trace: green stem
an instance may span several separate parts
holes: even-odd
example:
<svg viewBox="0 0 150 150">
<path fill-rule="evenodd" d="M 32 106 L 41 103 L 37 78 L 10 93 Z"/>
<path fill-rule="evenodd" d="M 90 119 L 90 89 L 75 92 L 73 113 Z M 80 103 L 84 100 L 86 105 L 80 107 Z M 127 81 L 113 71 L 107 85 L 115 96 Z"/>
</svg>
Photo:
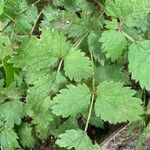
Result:
<svg viewBox="0 0 150 150">
<path fill-rule="evenodd" d="M 92 69 L 93 67 L 92 76 L 93 76 L 92 81 L 92 91 L 93 89 L 92 94 L 91 102 L 90 106 L 87 120 L 84 131 L 86 132 L 87 131 L 91 116 L 92 112 L 93 104 L 94 106 L 95 92 L 95 79 L 94 66 L 94 62 L 92 53 L 90 52 L 92 63 Z"/>
<path fill-rule="evenodd" d="M 4 15 L 16 24 L 26 35 L 26 31 L 18 24 L 16 22 L 13 18 L 4 12 L 3 13 Z"/>
<path fill-rule="evenodd" d="M 43 10 L 41 10 L 37 17 L 35 22 L 33 26 L 31 32 L 30 30 L 30 34 L 31 36 L 33 32 L 40 17 L 43 12 Z"/>
<path fill-rule="evenodd" d="M 120 32 L 128 39 L 132 42 L 134 43 L 135 41 L 132 37 L 125 32 L 123 31 Z"/>
<path fill-rule="evenodd" d="M 86 36 L 89 36 L 87 35 L 91 32 L 89 31 L 85 33 L 82 37 L 82 38 L 77 41 L 74 45 L 75 48 L 77 49 L 82 42 Z"/>
<path fill-rule="evenodd" d="M 92 97 L 92 98 L 89 111 L 87 120 L 84 131 L 87 132 L 88 127 L 90 120 L 92 112 L 92 110 L 94 102 L 95 96 L 93 92 Z"/>
</svg>

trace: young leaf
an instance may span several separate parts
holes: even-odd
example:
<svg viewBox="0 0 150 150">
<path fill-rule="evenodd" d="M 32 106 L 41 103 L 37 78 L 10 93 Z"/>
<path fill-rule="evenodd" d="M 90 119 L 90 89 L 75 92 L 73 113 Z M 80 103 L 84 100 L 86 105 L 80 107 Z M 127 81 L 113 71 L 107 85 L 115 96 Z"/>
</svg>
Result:
<svg viewBox="0 0 150 150">
<path fill-rule="evenodd" d="M 102 37 L 99 40 L 99 42 L 102 42 L 102 52 L 106 53 L 106 58 L 111 58 L 112 61 L 114 61 L 120 58 L 124 53 L 125 49 L 127 45 L 127 43 L 126 39 L 122 33 L 118 31 L 114 30 L 107 30 L 109 31 L 105 31 L 102 33 Z"/>
<path fill-rule="evenodd" d="M 20 148 L 20 147 L 17 140 L 18 140 L 18 136 L 17 135 L 13 130 L 14 129 L 9 128 L 8 126 L 7 128 L 3 128 L 0 133 L 0 146 L 1 150 L 13 150 L 19 148 Z"/>
<path fill-rule="evenodd" d="M 133 90 L 129 90 L 131 89 L 127 87 L 123 87 L 123 84 L 119 82 L 104 82 L 100 84 L 97 89 L 97 98 L 95 104 L 95 112 L 97 116 L 101 116 L 101 119 L 105 120 L 103 121 L 108 121 L 111 123 L 115 124 L 118 122 L 124 122 L 128 121 L 132 122 L 140 119 L 140 114 L 141 116 L 143 112 L 142 110 L 141 103 L 142 103 L 140 99 L 133 97 L 135 95 L 135 91 Z"/>
<path fill-rule="evenodd" d="M 92 76 L 91 75 L 92 70 L 91 63 L 88 57 L 85 57 L 85 54 L 82 52 L 78 50 L 72 49 L 68 52 L 70 53 L 65 57 L 64 62 L 64 67 L 65 75 L 67 76 L 72 80 L 74 79 L 75 81 L 80 82 L 82 78 L 83 79 L 87 79 Z"/>
<path fill-rule="evenodd" d="M 63 134 L 59 135 L 59 139 L 56 141 L 56 145 L 57 144 L 61 147 L 63 147 L 67 149 L 70 149 L 75 148 L 77 150 L 100 150 L 100 148 L 97 144 L 93 145 L 91 141 L 84 131 L 80 130 L 75 130 L 71 129 L 73 130 L 65 130 L 67 131 Z"/>
<path fill-rule="evenodd" d="M 84 84 L 82 85 L 73 86 L 75 85 L 69 85 L 68 84 L 67 89 L 62 89 L 58 95 L 54 98 L 54 102 L 56 103 L 52 108 L 52 112 L 58 116 L 62 115 L 62 117 L 69 117 L 71 115 L 73 116 L 80 112 L 85 111 L 87 109 L 90 102 L 90 97 L 91 95 L 88 87 Z"/>
<path fill-rule="evenodd" d="M 142 41 L 140 41 L 136 43 L 133 43 L 129 48 L 129 52 L 128 56 L 129 62 L 129 72 L 133 73 L 132 74 L 132 78 L 139 82 L 142 88 L 147 88 L 145 89 L 150 90 L 150 72 L 149 74 L 150 66 L 150 50 L 149 52 L 150 46 L 150 41 L 146 40 Z"/>
</svg>

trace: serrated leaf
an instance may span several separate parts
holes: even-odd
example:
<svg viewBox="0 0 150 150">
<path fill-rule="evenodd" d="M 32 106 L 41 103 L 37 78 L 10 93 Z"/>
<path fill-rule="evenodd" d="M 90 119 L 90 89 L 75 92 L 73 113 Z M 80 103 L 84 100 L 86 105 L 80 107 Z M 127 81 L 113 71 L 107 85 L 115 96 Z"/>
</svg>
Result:
<svg viewBox="0 0 150 150">
<path fill-rule="evenodd" d="M 2 94 L 5 96 L 5 100 L 6 99 L 10 98 L 8 99 L 14 99 L 14 100 L 22 98 L 21 97 L 21 92 L 20 92 L 18 87 L 16 87 L 15 83 L 12 83 L 9 87 L 5 88 L 2 88 L 0 92 Z"/>
<path fill-rule="evenodd" d="M 126 46 L 127 46 L 127 42 L 126 39 L 122 33 L 118 31 L 112 30 L 107 30 L 109 31 L 105 31 L 102 33 L 102 37 L 99 40 L 99 42 L 102 42 L 102 52 L 106 53 L 106 58 L 111 58 L 112 61 L 114 61 L 118 59 L 124 54 Z"/>
<path fill-rule="evenodd" d="M 36 22 L 36 18 L 37 20 L 38 13 L 37 9 L 35 5 L 31 6 L 28 6 L 25 11 L 24 11 L 15 18 L 15 23 L 16 25 L 14 29 L 15 31 L 15 33 L 22 33 L 22 31 L 24 31 L 23 34 L 24 32 L 29 33 L 32 29 L 33 26 Z"/>
<path fill-rule="evenodd" d="M 85 54 L 82 52 L 78 50 L 72 49 L 71 49 L 66 57 L 65 56 L 64 63 L 64 67 L 65 75 L 69 77 L 71 81 L 72 79 L 73 81 L 73 79 L 78 82 L 82 80 L 80 79 L 89 79 L 87 78 L 91 77 L 92 71 L 91 63 L 88 57 L 85 57 Z"/>
<path fill-rule="evenodd" d="M 73 116 L 80 112 L 81 112 L 87 109 L 90 102 L 90 92 L 88 87 L 84 84 L 82 85 L 73 86 L 75 85 L 69 85 L 68 84 L 67 89 L 62 89 L 58 95 L 53 99 L 56 104 L 52 107 L 52 112 L 58 116 L 62 115 L 63 118 L 70 116 L 70 115 Z"/>
<path fill-rule="evenodd" d="M 10 56 L 15 53 L 13 50 L 13 45 L 11 43 L 10 39 L 6 36 L 4 36 L 0 34 L 0 60 L 4 59 L 6 56 Z"/>
<path fill-rule="evenodd" d="M 98 128 L 104 128 L 104 123 L 101 118 L 102 117 L 98 117 L 96 116 L 94 111 L 92 111 L 92 112 L 89 123 L 90 124 Z M 84 114 L 82 113 L 85 119 L 89 118 L 88 117 L 89 112 L 85 112 Z M 87 119 L 86 121 L 83 123 L 86 123 Z"/>
<path fill-rule="evenodd" d="M 122 18 L 127 16 L 132 13 L 133 7 L 133 0 L 124 0 L 126 1 L 118 0 L 113 0 L 115 1 L 110 0 L 106 0 L 105 4 L 106 6 L 107 12 L 108 10 L 109 15 L 114 16 L 119 18 L 123 17 Z"/>
<path fill-rule="evenodd" d="M 3 12 L 4 6 L 4 0 L 1 0 L 0 3 L 0 16 Z"/>
<path fill-rule="evenodd" d="M 58 90 L 65 86 L 67 82 L 66 78 L 60 73 L 53 72 L 47 71 L 49 72 L 43 71 L 45 72 L 42 71 L 38 72 L 37 73 L 37 74 L 31 72 L 26 76 L 27 82 L 30 86 L 30 84 L 34 85 L 28 89 L 27 94 L 28 92 L 27 98 L 27 102 L 31 109 L 32 109 L 36 112 L 39 112 L 39 110 L 44 109 L 40 107 L 46 102 L 47 104 L 47 101 L 51 101 L 49 100 L 50 99 L 46 100 L 50 95 L 55 93 L 59 91 Z M 39 94 L 40 93 L 42 94 Z"/>
<path fill-rule="evenodd" d="M 24 68 L 25 70 L 32 71 L 37 71 L 41 69 L 45 69 L 49 68 L 56 63 L 59 58 L 63 58 L 64 55 L 69 51 L 70 47 L 70 45 L 66 40 L 64 36 L 55 30 L 44 30 L 42 33 L 41 38 L 39 39 L 35 37 L 32 36 L 31 39 L 29 39 L 23 42 L 22 46 L 20 47 L 18 56 L 14 57 L 13 61 L 11 62 L 14 62 L 15 66 Z"/>
<path fill-rule="evenodd" d="M 112 30 L 118 29 L 118 24 L 117 19 L 113 19 L 112 21 L 108 21 L 108 20 L 105 21 L 106 25 L 106 28 Z"/>
<path fill-rule="evenodd" d="M 89 50 L 92 52 L 95 59 L 96 60 L 97 60 L 101 63 L 103 63 L 105 59 L 105 57 L 103 53 L 102 55 L 101 49 L 101 45 L 98 41 L 101 35 L 100 31 L 99 33 L 95 32 L 91 32 L 88 37 L 88 42 Z"/>
<path fill-rule="evenodd" d="M 125 24 L 131 27 L 138 26 L 140 26 L 142 28 L 143 23 L 145 24 L 147 24 L 147 17 L 150 12 L 150 5 L 149 0 L 143 0 L 145 1 L 137 0 L 128 0 L 124 1 L 120 0 L 116 0 L 112 1 L 113 0 L 107 0 L 105 4 L 106 6 L 107 11 L 110 16 L 114 16 L 121 19 Z M 141 22 L 142 19 L 142 24 Z M 146 19 L 146 23 L 145 22 Z"/>
<path fill-rule="evenodd" d="M 48 128 L 49 130 L 48 126 L 50 125 L 51 121 L 53 121 L 52 115 L 51 115 L 50 111 L 47 111 L 43 110 L 43 112 L 33 116 L 33 120 L 32 123 L 35 124 L 36 134 L 40 139 L 44 140 L 48 135 L 49 134 L 51 134 L 47 131 L 49 131 Z"/>
<path fill-rule="evenodd" d="M 95 79 L 97 86 L 100 83 L 105 81 L 110 82 L 112 81 L 117 82 L 122 82 L 127 83 L 128 81 L 128 76 L 124 73 L 123 72 L 121 67 L 116 65 L 109 65 L 105 64 L 107 65 L 101 66 L 102 65 L 96 66 L 94 68 L 95 75 Z"/>
<path fill-rule="evenodd" d="M 75 129 L 79 129 L 77 119 L 75 117 L 71 117 L 69 118 L 59 126 L 57 130 L 54 132 L 55 136 L 57 136 L 61 134 L 65 133 L 66 130 Z"/>
<path fill-rule="evenodd" d="M 25 147 L 33 148 L 35 144 L 35 140 L 32 134 L 32 127 L 30 127 L 30 124 L 26 123 L 25 123 L 20 126 L 18 131 L 18 135 L 20 142 L 24 148 Z"/>
<path fill-rule="evenodd" d="M 14 1 L 10 0 L 8 0 L 5 2 L 5 6 L 6 6 L 4 10 L 6 13 L 7 11 L 7 14 L 11 15 L 9 16 L 14 16 L 15 14 L 19 14 L 22 10 L 26 9 L 27 5 L 27 1 L 25 0 L 12 0 Z"/>
<path fill-rule="evenodd" d="M 58 140 L 56 141 L 56 145 L 57 144 L 61 147 L 63 147 L 67 149 L 71 149 L 74 148 L 77 150 L 99 150 L 100 148 L 97 144 L 93 145 L 91 141 L 84 131 L 80 130 L 75 130 L 71 129 L 73 130 L 68 130 L 63 134 L 60 135 Z"/>
<path fill-rule="evenodd" d="M 131 89 L 127 87 L 123 87 L 123 84 L 119 82 L 104 82 L 100 84 L 97 89 L 97 98 L 95 104 L 95 112 L 97 116 L 101 116 L 101 119 L 105 121 L 109 121 L 111 123 L 115 124 L 118 122 L 124 122 L 128 121 L 132 122 L 136 121 L 140 119 L 140 115 L 142 115 L 143 111 L 141 105 L 142 101 L 138 98 L 132 97 L 134 96 L 136 92 L 133 90 L 129 90 Z"/>
<path fill-rule="evenodd" d="M 20 147 L 17 140 L 18 140 L 18 136 L 17 135 L 13 130 L 13 129 L 6 127 L 8 128 L 3 128 L 0 132 L 0 146 L 1 150 L 13 150 L 19 148 L 20 148 Z"/>
<path fill-rule="evenodd" d="M 132 78 L 139 82 L 142 88 L 147 88 L 145 89 L 150 90 L 150 75 L 149 71 L 150 67 L 150 50 L 149 52 L 150 46 L 150 41 L 146 40 L 142 40 L 144 41 L 138 41 L 137 43 L 133 43 L 129 48 L 128 58 L 129 60 L 129 72 L 132 73 Z"/>
<path fill-rule="evenodd" d="M 20 125 L 21 121 L 21 117 L 23 117 L 24 113 L 23 103 L 17 100 L 12 100 L 14 101 L 6 102 L 0 105 L 0 119 L 3 119 L 4 120 L 6 125 L 9 127 L 13 127 L 14 125 L 15 124 Z"/>
</svg>

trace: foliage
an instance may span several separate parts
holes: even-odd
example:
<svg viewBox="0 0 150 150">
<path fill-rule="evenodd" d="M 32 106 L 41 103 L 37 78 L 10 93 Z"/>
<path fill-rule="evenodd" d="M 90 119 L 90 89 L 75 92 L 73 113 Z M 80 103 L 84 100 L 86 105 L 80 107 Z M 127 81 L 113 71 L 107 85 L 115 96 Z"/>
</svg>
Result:
<svg viewBox="0 0 150 150">
<path fill-rule="evenodd" d="M 142 130 L 141 137 L 145 139 L 149 138 L 150 122 L 149 118 L 150 114 L 149 102 L 150 86 L 150 19 L 150 4 L 149 0 L 128 0 L 124 1 L 120 0 L 76 0 L 72 1 L 66 0 L 37 1 L 21 0 L 0 0 L 0 150 L 14 150 L 19 149 L 34 148 L 39 140 L 43 141 L 52 135 L 56 141 L 53 143 L 53 147 L 82 150 L 97 150 L 101 147 L 87 135 L 87 131 L 89 124 L 98 128 L 105 128 L 105 123 L 108 122 L 112 124 L 127 122 L 135 124 L 140 122 Z"/>
</svg>

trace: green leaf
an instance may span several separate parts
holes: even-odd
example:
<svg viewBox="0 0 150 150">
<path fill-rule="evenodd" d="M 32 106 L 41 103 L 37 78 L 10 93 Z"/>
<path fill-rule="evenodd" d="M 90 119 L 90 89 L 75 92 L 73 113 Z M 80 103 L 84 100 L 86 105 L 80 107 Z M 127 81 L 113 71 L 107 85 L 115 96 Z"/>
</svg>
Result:
<svg viewBox="0 0 150 150">
<path fill-rule="evenodd" d="M 101 45 L 98 41 L 101 35 L 100 31 L 99 33 L 95 32 L 91 32 L 88 37 L 88 42 L 89 50 L 92 52 L 95 59 L 96 60 L 97 60 L 101 63 L 103 63 L 105 59 L 104 54 L 102 54 L 101 49 Z"/>
<path fill-rule="evenodd" d="M 110 16 L 113 16 L 119 18 L 122 22 L 131 27 L 138 26 L 142 28 L 143 23 L 145 24 L 147 24 L 148 20 L 147 22 L 148 18 L 147 17 L 150 12 L 150 5 L 149 0 L 143 0 L 145 1 L 137 0 L 128 0 L 124 1 L 120 0 L 113 0 L 115 1 L 110 0 L 106 0 L 106 3 L 105 3 L 107 11 Z M 146 23 L 145 22 L 146 19 Z"/>
<path fill-rule="evenodd" d="M 118 0 L 113 0 L 115 1 L 110 0 L 106 0 L 105 4 L 106 6 L 106 10 L 107 8 L 108 13 L 110 16 L 114 16 L 120 18 L 126 17 L 127 16 L 132 13 L 133 9 L 133 0 L 124 0 L 126 1 Z"/>
<path fill-rule="evenodd" d="M 26 9 L 27 5 L 27 1 L 25 0 L 12 0 L 14 1 L 10 0 L 8 0 L 5 2 L 5 6 L 6 6 L 4 10 L 6 12 L 8 12 L 6 13 L 12 16 L 15 16 L 13 15 L 18 14 L 25 9 Z"/>
<path fill-rule="evenodd" d="M 90 97 L 91 95 L 88 87 L 84 84 L 82 85 L 73 86 L 75 85 L 69 85 L 68 84 L 67 89 L 62 89 L 58 95 L 53 99 L 56 104 L 52 107 L 52 112 L 58 116 L 62 115 L 63 118 L 67 117 L 71 115 L 73 116 L 80 112 L 85 111 L 90 103 Z"/>
<path fill-rule="evenodd" d="M 92 112 L 89 123 L 90 124 L 98 128 L 103 128 L 104 130 L 104 123 L 101 118 L 102 117 L 98 117 L 96 116 L 94 111 L 92 111 Z M 84 112 L 86 113 L 82 113 L 82 114 L 85 119 L 84 123 L 86 123 L 87 120 L 86 120 L 88 117 L 89 112 Z"/>
<path fill-rule="evenodd" d="M 104 82 L 100 84 L 97 89 L 97 98 L 95 104 L 95 112 L 97 116 L 101 116 L 101 119 L 105 121 L 109 121 L 111 123 L 115 124 L 118 122 L 124 122 L 128 121 L 133 122 L 139 120 L 140 120 L 140 115 L 142 115 L 143 111 L 141 105 L 142 103 L 140 99 L 133 97 L 134 96 L 136 92 L 133 90 L 129 90 L 131 89 L 127 87 L 123 87 L 123 84 L 119 82 Z"/>
<path fill-rule="evenodd" d="M 3 96 L 4 94 L 4 98 L 7 99 L 12 99 L 16 100 L 17 99 L 21 99 L 21 94 L 22 94 L 18 87 L 16 87 L 15 83 L 12 83 L 9 87 L 5 88 L 2 88 L 0 92 Z"/>
<path fill-rule="evenodd" d="M 53 120 L 52 116 L 50 111 L 47 111 L 43 110 L 43 112 L 33 116 L 33 120 L 32 123 L 35 124 L 36 134 L 39 138 L 43 140 L 50 134 L 48 128 L 50 124 Z"/>
<path fill-rule="evenodd" d="M 4 0 L 1 0 L 0 3 L 0 16 L 3 12 L 4 6 L 4 3 L 5 5 Z"/>
<path fill-rule="evenodd" d="M 24 148 L 25 147 L 33 148 L 35 144 L 35 140 L 32 134 L 32 127 L 30 127 L 30 124 L 26 123 L 25 123 L 20 126 L 18 131 L 18 135 L 20 142 Z"/>
<path fill-rule="evenodd" d="M 58 90 L 65 86 L 67 82 L 65 77 L 60 73 L 59 73 L 48 71 L 46 73 L 45 69 L 44 71 L 34 72 L 36 73 L 32 72 L 28 73 L 26 77 L 28 85 L 34 85 L 30 87 L 29 86 L 27 93 L 28 93 L 27 98 L 27 103 L 30 107 L 30 108 L 36 112 L 39 112 L 39 110 L 44 109 L 40 107 L 46 102 L 47 104 L 47 100 L 46 100 L 50 95 L 55 93 L 59 91 Z"/>
<path fill-rule="evenodd" d="M 14 62 L 15 66 L 24 68 L 25 70 L 32 71 L 37 71 L 41 69 L 45 69 L 49 68 L 56 63 L 59 58 L 63 58 L 63 57 L 70 49 L 70 45 L 66 40 L 64 36 L 55 30 L 45 30 L 43 31 L 40 39 L 37 38 L 32 36 L 31 39 L 27 39 L 26 41 L 23 41 L 23 43 L 19 50 L 18 55 L 19 56 L 14 57 L 13 61 L 11 62 Z"/>
<path fill-rule="evenodd" d="M 6 85 L 9 86 L 14 80 L 14 73 L 15 69 L 14 69 L 12 64 L 8 63 L 9 59 L 8 58 L 4 58 L 2 61 L 2 63 L 4 68 L 6 81 Z"/>
<path fill-rule="evenodd" d="M 137 43 L 133 43 L 129 48 L 129 52 L 128 56 L 129 62 L 129 72 L 132 73 L 132 78 L 139 82 L 142 88 L 147 88 L 145 89 L 150 90 L 150 76 L 149 72 L 150 66 L 150 50 L 149 52 L 150 46 L 150 41 L 146 40 L 142 40 L 144 41 L 138 41 Z"/>
<path fill-rule="evenodd" d="M 83 79 L 89 79 L 87 78 L 91 77 L 92 71 L 91 63 L 88 57 L 85 57 L 85 54 L 82 52 L 78 50 L 72 49 L 71 49 L 66 57 L 65 56 L 64 63 L 64 67 L 65 75 L 69 77 L 71 81 L 72 79 L 73 81 L 73 79 L 78 82 L 82 81 L 80 80 Z"/>
<path fill-rule="evenodd" d="M 111 82 L 111 81 L 118 82 L 122 82 L 127 83 L 128 81 L 128 77 L 125 73 L 124 74 L 122 70 L 123 70 L 120 66 L 114 65 L 107 65 L 107 64 L 103 66 L 102 65 L 96 66 L 95 65 L 94 70 L 95 74 L 94 72 L 95 77 L 96 85 L 100 85 L 98 84 L 104 81 Z"/>
<path fill-rule="evenodd" d="M 66 130 L 66 132 L 65 133 L 60 135 L 59 138 L 61 138 L 57 140 L 56 143 L 57 144 L 61 147 L 65 147 L 66 149 L 70 149 L 75 148 L 77 150 L 98 150 L 101 148 L 96 144 L 97 145 L 93 145 L 91 141 L 84 131 L 80 130 L 75 130 L 71 129 L 73 130 Z"/>
<path fill-rule="evenodd" d="M 109 29 L 114 30 L 118 29 L 118 24 L 117 19 L 113 19 L 112 21 L 108 21 L 108 20 L 105 21 L 106 25 L 106 28 Z"/>
<path fill-rule="evenodd" d="M 150 122 L 146 127 L 143 133 L 143 135 L 145 139 L 149 139 L 150 137 Z"/>
<path fill-rule="evenodd" d="M 18 136 L 17 135 L 13 130 L 13 129 L 6 127 L 8 128 L 3 128 L 0 132 L 0 146 L 1 150 L 13 150 L 19 148 L 20 148 L 20 147 L 17 140 L 18 140 Z"/>
<path fill-rule="evenodd" d="M 4 36 L 0 34 L 0 60 L 4 59 L 6 56 L 10 56 L 15 53 L 13 50 L 13 45 L 11 43 L 10 39 L 6 36 Z"/>
<path fill-rule="evenodd" d="M 22 31 L 26 31 L 24 32 L 29 33 L 32 29 L 34 25 L 35 24 L 37 19 L 38 13 L 37 9 L 35 5 L 31 6 L 28 6 L 25 11 L 24 11 L 15 18 L 15 21 L 16 25 L 14 31 L 15 29 L 15 33 L 22 33 Z"/>
<path fill-rule="evenodd" d="M 111 58 L 112 61 L 114 61 L 118 59 L 124 54 L 127 44 L 126 38 L 124 36 L 121 32 L 113 30 L 107 30 L 109 31 L 105 31 L 102 33 L 102 37 L 99 40 L 99 42 L 102 42 L 102 52 L 106 53 L 106 58 Z"/>
<path fill-rule="evenodd" d="M 15 124 L 20 125 L 21 121 L 21 117 L 25 116 L 24 115 L 23 103 L 17 100 L 12 100 L 14 101 L 6 102 L 0 105 L 0 119 L 3 119 L 4 120 L 6 125 L 9 127 L 13 127 L 14 125 Z"/>
<path fill-rule="evenodd" d="M 57 136 L 61 134 L 65 133 L 66 130 L 75 129 L 79 129 L 77 119 L 75 117 L 72 117 L 68 118 L 64 123 L 63 121 L 63 125 L 62 123 L 58 128 L 54 133 L 55 133 L 55 136 Z"/>
</svg>

